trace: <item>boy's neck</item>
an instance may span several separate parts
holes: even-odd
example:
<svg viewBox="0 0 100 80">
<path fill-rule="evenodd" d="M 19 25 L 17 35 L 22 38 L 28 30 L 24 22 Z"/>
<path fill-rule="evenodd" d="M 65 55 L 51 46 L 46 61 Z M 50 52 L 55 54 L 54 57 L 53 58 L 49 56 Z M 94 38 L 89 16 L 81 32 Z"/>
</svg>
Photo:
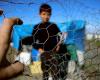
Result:
<svg viewBox="0 0 100 80">
<path fill-rule="evenodd" d="M 42 22 L 43 24 L 48 23 L 50 22 Z"/>
</svg>

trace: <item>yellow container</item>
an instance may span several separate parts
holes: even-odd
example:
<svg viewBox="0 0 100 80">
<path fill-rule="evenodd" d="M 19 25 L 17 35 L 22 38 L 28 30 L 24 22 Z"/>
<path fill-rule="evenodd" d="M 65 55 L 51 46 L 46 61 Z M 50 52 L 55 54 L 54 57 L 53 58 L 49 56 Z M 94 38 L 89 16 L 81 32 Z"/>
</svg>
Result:
<svg viewBox="0 0 100 80">
<path fill-rule="evenodd" d="M 41 62 L 39 61 L 34 61 L 36 62 L 32 62 L 34 63 L 30 66 L 32 74 L 38 73 L 42 73 L 41 66 Z"/>
</svg>

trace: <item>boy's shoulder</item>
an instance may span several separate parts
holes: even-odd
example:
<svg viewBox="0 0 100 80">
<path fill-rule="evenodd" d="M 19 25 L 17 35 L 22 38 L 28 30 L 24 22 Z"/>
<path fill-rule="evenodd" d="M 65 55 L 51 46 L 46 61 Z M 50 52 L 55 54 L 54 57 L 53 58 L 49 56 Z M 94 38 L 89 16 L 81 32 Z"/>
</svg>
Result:
<svg viewBox="0 0 100 80">
<path fill-rule="evenodd" d="M 52 22 L 49 22 L 50 26 L 54 27 L 58 27 L 56 23 Z"/>
<path fill-rule="evenodd" d="M 50 22 L 50 24 L 57 26 L 57 24 L 53 22 Z"/>
<path fill-rule="evenodd" d="M 34 25 L 34 29 L 36 29 L 39 25 L 39 23 Z"/>
</svg>

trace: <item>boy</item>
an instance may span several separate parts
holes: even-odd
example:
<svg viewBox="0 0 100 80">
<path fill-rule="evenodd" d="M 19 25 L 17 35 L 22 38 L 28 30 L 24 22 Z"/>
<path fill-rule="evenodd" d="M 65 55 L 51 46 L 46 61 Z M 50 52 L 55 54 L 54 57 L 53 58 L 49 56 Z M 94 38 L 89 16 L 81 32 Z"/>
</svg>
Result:
<svg viewBox="0 0 100 80">
<path fill-rule="evenodd" d="M 52 11 L 51 7 L 47 4 L 42 4 L 40 7 L 40 11 L 39 13 L 42 20 L 43 21 L 35 26 L 32 34 L 33 36 L 33 47 L 39 50 L 41 54 L 40 56 L 41 58 L 41 66 L 43 73 L 43 80 L 48 80 L 49 75 L 49 71 L 50 71 L 52 76 L 54 80 L 58 80 L 60 78 L 57 78 L 61 75 L 58 76 L 57 72 L 59 71 L 58 68 L 59 70 L 57 63 L 52 61 L 54 60 L 53 57 L 55 58 L 53 54 L 57 54 L 53 52 L 56 52 L 57 48 L 56 47 L 55 51 L 51 51 L 53 50 L 54 50 L 54 49 L 57 44 L 56 38 L 55 38 L 60 31 L 57 27 L 57 25 L 53 23 L 49 22 L 50 17 L 52 13 Z M 46 32 L 47 29 L 48 35 Z M 43 43 L 44 43 L 44 45 L 40 44 Z M 56 59 L 55 59 L 55 60 L 59 61 Z M 49 35 L 49 40 L 48 38 Z M 54 64 L 56 65 L 53 65 Z"/>
<path fill-rule="evenodd" d="M 33 44 L 33 46 L 35 41 L 35 44 L 38 40 L 40 44 L 41 43 L 42 43 L 46 41 L 48 36 L 51 37 L 57 35 L 60 31 L 57 26 L 56 24 L 49 22 L 49 21 L 52 11 L 51 7 L 47 4 L 42 4 L 40 7 L 40 9 L 39 14 L 42 20 L 42 22 L 34 26 L 34 29 L 32 35 L 33 35 L 33 39 L 34 39 L 34 35 L 36 35 L 35 39 L 36 40 L 32 40 L 34 41 Z M 53 42 L 48 41 L 47 45 L 46 43 L 47 46 L 45 47 L 45 51 L 49 51 L 52 50 L 55 45 L 55 44 L 56 43 L 52 44 Z M 39 43 L 38 45 L 33 47 L 38 48 L 42 49 L 40 48 L 44 49 L 43 48 Z M 38 31 L 42 34 L 38 35 L 38 33 L 36 34 L 37 30 Z M 48 32 L 48 34 L 46 34 L 46 29 Z"/>
</svg>

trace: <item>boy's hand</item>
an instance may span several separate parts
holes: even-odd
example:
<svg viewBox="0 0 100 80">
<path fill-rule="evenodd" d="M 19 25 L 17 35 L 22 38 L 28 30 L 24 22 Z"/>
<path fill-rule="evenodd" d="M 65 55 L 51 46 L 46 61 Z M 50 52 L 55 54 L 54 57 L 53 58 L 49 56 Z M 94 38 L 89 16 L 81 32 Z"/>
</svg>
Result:
<svg viewBox="0 0 100 80">
<path fill-rule="evenodd" d="M 43 53 L 45 51 L 41 48 L 38 49 L 40 53 Z"/>
</svg>

